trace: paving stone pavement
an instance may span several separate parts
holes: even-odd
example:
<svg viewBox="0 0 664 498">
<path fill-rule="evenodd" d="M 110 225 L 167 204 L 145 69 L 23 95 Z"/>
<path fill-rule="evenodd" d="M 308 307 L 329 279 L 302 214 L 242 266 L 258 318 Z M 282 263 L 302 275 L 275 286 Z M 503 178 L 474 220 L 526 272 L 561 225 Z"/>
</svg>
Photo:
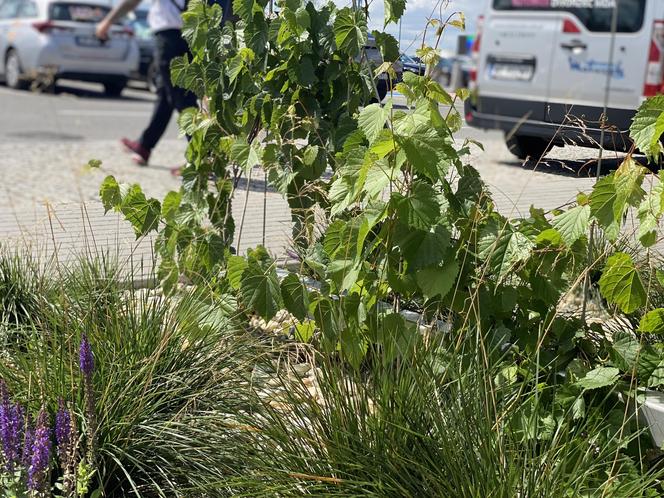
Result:
<svg viewBox="0 0 664 498">
<path fill-rule="evenodd" d="M 179 179 L 170 174 L 170 169 L 181 164 L 185 146 L 182 140 L 164 140 L 155 151 L 150 167 L 136 167 L 115 141 L 101 140 L 84 141 L 0 143 L 0 240 L 4 245 L 17 247 L 28 246 L 33 250 L 56 256 L 61 261 L 69 261 L 83 254 L 109 253 L 141 275 L 148 275 L 154 261 L 151 238 L 136 240 L 128 224 L 117 215 L 111 213 L 104 215 L 98 196 L 98 188 L 105 176 L 111 174 L 123 182 L 139 182 L 148 196 L 162 198 L 169 190 L 178 189 Z M 589 191 L 595 181 L 593 169 L 583 165 L 597 155 L 596 151 L 576 148 L 554 149 L 550 159 L 536 167 L 531 165 L 523 166 L 511 156 L 497 135 L 473 131 L 474 137 L 485 143 L 485 151 L 475 150 L 470 158 L 492 190 L 498 209 L 505 215 L 526 215 L 531 205 L 549 210 L 573 201 L 579 191 Z M 290 216 L 287 205 L 280 195 L 270 190 L 265 198 L 262 176 L 257 173 L 249 189 L 240 252 L 263 242 L 276 257 L 285 257 L 291 230 Z M 233 203 L 233 213 L 239 227 L 242 217 L 246 182 L 242 182 Z M 102 160 L 101 169 L 91 169 L 86 166 L 88 159 Z M 620 159 L 609 157 L 604 168 L 615 168 Z M 264 221 L 264 199 L 266 216 Z"/>
</svg>

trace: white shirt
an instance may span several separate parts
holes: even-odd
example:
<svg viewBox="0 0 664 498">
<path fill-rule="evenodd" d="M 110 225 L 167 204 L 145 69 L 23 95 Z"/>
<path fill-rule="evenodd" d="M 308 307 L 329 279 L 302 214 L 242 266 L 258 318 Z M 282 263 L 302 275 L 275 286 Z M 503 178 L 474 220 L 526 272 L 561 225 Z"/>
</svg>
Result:
<svg viewBox="0 0 664 498">
<path fill-rule="evenodd" d="M 181 29 L 183 25 L 182 17 L 182 13 L 185 4 L 185 0 L 152 0 L 148 15 L 148 23 L 153 33 L 169 29 Z M 175 4 L 182 8 L 178 9 Z"/>
</svg>

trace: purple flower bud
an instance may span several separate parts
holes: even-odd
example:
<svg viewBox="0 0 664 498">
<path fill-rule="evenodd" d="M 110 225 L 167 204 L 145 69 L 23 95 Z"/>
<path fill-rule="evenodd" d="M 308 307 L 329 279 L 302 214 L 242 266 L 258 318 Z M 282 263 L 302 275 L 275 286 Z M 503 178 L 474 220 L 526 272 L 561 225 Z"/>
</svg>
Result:
<svg viewBox="0 0 664 498">
<path fill-rule="evenodd" d="M 81 340 L 79 352 L 79 365 L 81 370 L 86 378 L 90 378 L 92 374 L 94 367 L 94 359 L 91 347 L 86 334 L 84 333 Z"/>
<path fill-rule="evenodd" d="M 34 434 L 34 438 L 32 446 L 32 453 L 30 466 L 28 470 L 28 489 L 32 491 L 43 492 L 47 483 L 47 477 L 49 469 L 51 445 L 48 413 L 43 407 L 39 413 L 37 424 Z"/>
<path fill-rule="evenodd" d="M 59 399 L 59 408 L 56 416 L 55 427 L 56 445 L 57 443 L 58 455 L 62 461 L 68 457 L 68 450 L 71 439 L 71 413 L 66 409 L 65 404 L 63 399 Z"/>
<path fill-rule="evenodd" d="M 9 472 L 13 472 L 15 464 L 18 463 L 20 455 L 20 446 L 25 418 L 25 412 L 22 406 L 18 404 L 11 404 L 6 387 L 3 382 L 0 386 L 0 398 L 2 401 L 0 403 L 0 444 L 4 457 L 6 468 Z"/>
</svg>

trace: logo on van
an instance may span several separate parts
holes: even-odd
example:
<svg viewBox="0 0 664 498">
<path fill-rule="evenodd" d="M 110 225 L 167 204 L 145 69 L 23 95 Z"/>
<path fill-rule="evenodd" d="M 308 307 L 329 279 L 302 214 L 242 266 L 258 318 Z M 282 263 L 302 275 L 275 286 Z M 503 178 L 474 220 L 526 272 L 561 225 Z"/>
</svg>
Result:
<svg viewBox="0 0 664 498">
<path fill-rule="evenodd" d="M 614 63 L 603 62 L 592 59 L 581 61 L 570 56 L 568 59 L 570 69 L 575 72 L 590 73 L 602 74 L 606 75 L 610 73 L 611 77 L 618 80 L 624 79 L 625 75 L 623 69 L 622 62 Z"/>
</svg>

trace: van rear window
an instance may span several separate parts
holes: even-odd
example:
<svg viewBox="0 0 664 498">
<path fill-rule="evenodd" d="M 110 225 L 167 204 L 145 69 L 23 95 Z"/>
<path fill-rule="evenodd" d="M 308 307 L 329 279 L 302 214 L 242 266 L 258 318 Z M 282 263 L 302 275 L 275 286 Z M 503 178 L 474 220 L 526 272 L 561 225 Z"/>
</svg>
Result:
<svg viewBox="0 0 664 498">
<path fill-rule="evenodd" d="M 51 20 L 85 22 L 97 23 L 103 19 L 110 11 L 110 7 L 79 3 L 54 3 L 50 5 L 49 17 Z"/>
<path fill-rule="evenodd" d="M 646 0 L 493 0 L 493 6 L 495 10 L 559 11 L 568 12 L 576 17 L 589 30 L 595 32 L 611 32 L 612 9 L 618 4 L 618 18 L 617 31 L 623 33 L 633 33 L 639 31 L 643 25 Z"/>
</svg>

